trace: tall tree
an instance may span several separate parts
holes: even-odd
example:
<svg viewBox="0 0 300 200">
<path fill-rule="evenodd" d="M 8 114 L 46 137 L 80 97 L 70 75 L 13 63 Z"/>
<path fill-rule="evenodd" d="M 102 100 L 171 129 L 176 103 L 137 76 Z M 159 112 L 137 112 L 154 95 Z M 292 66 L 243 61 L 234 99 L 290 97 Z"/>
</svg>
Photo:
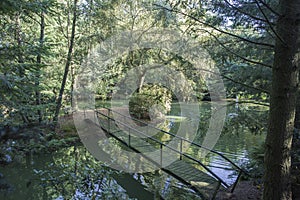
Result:
<svg viewBox="0 0 300 200">
<path fill-rule="evenodd" d="M 59 114 L 62 103 L 62 100 L 66 83 L 69 71 L 71 65 L 73 49 L 74 48 L 75 34 L 76 27 L 77 13 L 77 0 L 74 0 L 73 5 L 74 5 L 73 10 L 74 8 L 73 13 L 72 28 L 70 40 L 66 63 L 64 71 L 64 73 L 57 101 L 55 113 L 53 121 L 56 122 L 58 119 Z"/>
<path fill-rule="evenodd" d="M 277 26 L 277 38 L 275 46 L 275 53 L 274 64 L 272 70 L 273 74 L 270 107 L 269 128 L 266 140 L 265 163 L 264 200 L 271 200 L 278 199 L 285 200 L 292 199 L 290 176 L 291 164 L 291 157 L 290 153 L 294 127 L 294 123 L 296 102 L 296 97 L 298 86 L 298 78 L 300 57 L 299 53 L 300 37 L 300 0 L 280 0 L 279 3 L 280 11 Z"/>
<path fill-rule="evenodd" d="M 1 118 L 0 123 L 11 124 L 30 123 L 37 121 L 37 109 L 41 110 L 41 101 L 37 102 L 35 94 L 39 93 L 42 87 L 40 87 L 40 77 L 38 71 L 42 70 L 39 61 L 42 55 L 45 55 L 45 45 L 40 45 L 37 39 L 43 37 L 37 26 L 41 24 L 39 20 L 36 19 L 36 15 L 40 17 L 41 10 L 45 9 L 51 6 L 51 0 L 41 2 L 23 1 L 16 2 L 10 1 L 3 1 L 4 7 L 8 6 L 4 13 L 0 8 L 1 17 L 0 22 L 2 29 L 0 40 L 0 83 L 4 86 L 1 90 L 1 103 L 0 112 L 5 113 L 3 118 Z"/>
<path fill-rule="evenodd" d="M 229 1 L 219 0 L 213 0 L 213 1 L 198 3 L 198 1 L 190 1 L 194 3 L 189 3 L 185 1 L 174 1 L 169 7 L 158 4 L 154 4 L 159 8 L 178 14 L 183 22 L 181 27 L 184 31 L 197 39 L 210 54 L 216 63 L 224 79 L 229 97 L 234 97 L 241 94 L 247 98 L 260 101 L 267 100 L 271 73 L 272 61 L 274 50 L 274 41 L 275 33 L 272 31 L 276 17 L 276 11 L 273 10 L 274 3 L 265 5 L 262 1 L 236 0 Z"/>
<path fill-rule="evenodd" d="M 36 85 L 36 104 L 38 107 L 37 111 L 38 117 L 38 121 L 41 122 L 43 118 L 41 108 L 38 106 L 41 106 L 41 100 L 40 85 L 40 78 L 42 62 L 42 56 L 41 52 L 43 47 L 45 34 L 45 24 L 44 7 L 40 13 L 40 32 L 39 43 L 39 47 L 40 47 L 38 52 L 37 59 L 38 68 L 36 74 L 35 87 Z"/>
<path fill-rule="evenodd" d="M 212 30 L 210 34 L 227 52 L 225 58 L 227 61 L 229 53 L 242 60 L 241 64 L 236 63 L 238 67 L 242 64 L 249 63 L 263 67 L 272 68 L 272 78 L 270 114 L 268 134 L 266 140 L 265 165 L 265 184 L 264 199 L 292 199 L 290 178 L 291 160 L 290 154 L 294 125 L 296 98 L 296 93 L 298 88 L 299 42 L 299 32 L 300 0 L 294 0 L 266 1 L 258 0 L 250 1 L 246 0 L 240 1 L 227 1 L 215 0 L 208 3 L 203 3 L 203 9 L 198 12 L 193 9 L 189 10 L 187 9 L 183 10 L 174 5 L 172 8 L 163 8 L 174 12 L 179 13 L 192 21 L 197 22 Z M 238 40 L 240 45 L 233 44 L 234 49 L 227 45 Z M 229 40 L 223 42 L 219 36 L 226 36 Z M 249 57 L 253 49 L 257 49 L 253 57 Z M 229 56 L 229 66 L 233 66 L 232 60 Z M 213 15 L 209 17 L 209 13 L 205 13 L 205 10 L 209 10 Z M 268 58 L 273 58 L 273 51 L 275 55 L 272 63 Z M 245 54 L 241 54 L 242 49 L 246 49 Z M 184 7 L 189 8 L 190 4 Z M 264 54 L 264 58 L 259 56 Z M 227 62 L 222 62 L 221 66 Z M 179 0 L 176 5 L 180 4 Z M 184 0 L 180 3 L 184 4 Z M 198 26 L 194 26 L 196 30 Z"/>
</svg>

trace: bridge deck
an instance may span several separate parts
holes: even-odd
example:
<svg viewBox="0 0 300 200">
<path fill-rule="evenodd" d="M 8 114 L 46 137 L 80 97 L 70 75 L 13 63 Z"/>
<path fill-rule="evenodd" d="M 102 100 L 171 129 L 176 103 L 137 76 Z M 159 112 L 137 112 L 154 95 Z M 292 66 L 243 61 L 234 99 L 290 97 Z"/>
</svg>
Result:
<svg viewBox="0 0 300 200">
<path fill-rule="evenodd" d="M 212 199 L 219 187 L 224 188 L 216 179 L 193 166 L 193 164 L 182 160 L 178 160 L 165 167 L 161 169 L 176 178 L 191 186 L 199 192 L 200 192 L 204 199 Z M 130 148 L 138 152 L 147 156 L 147 152 L 151 152 L 159 150 L 151 144 L 146 141 L 136 137 L 131 137 Z M 123 141 L 128 141 L 128 133 L 121 131 L 116 131 L 109 134 L 117 137 Z M 155 163 L 158 164 L 160 163 Z"/>
<path fill-rule="evenodd" d="M 219 182 L 218 180 L 198 169 L 191 163 L 181 160 L 177 160 L 166 167 L 162 168 L 161 169 L 176 178 L 188 185 L 192 187 L 192 189 L 196 190 L 204 199 L 212 199 L 215 195 L 219 188 L 224 188 Z M 121 131 L 115 123 L 111 123 L 108 127 L 108 121 L 102 118 L 98 118 L 101 126 L 108 133 L 114 137 L 117 138 L 127 144 L 131 148 L 147 157 L 147 152 L 153 152 L 159 149 L 154 145 L 139 137 L 131 136 L 129 145 L 128 140 L 129 135 L 128 132 Z"/>
<path fill-rule="evenodd" d="M 193 165 L 182 160 L 177 160 L 170 165 L 165 168 L 166 171 L 173 175 L 181 180 L 185 180 L 188 184 L 194 187 L 194 189 L 198 190 L 205 198 L 206 199 L 211 199 L 215 196 L 216 192 L 220 187 L 224 189 L 217 180 L 200 170 L 194 167 Z"/>
<path fill-rule="evenodd" d="M 174 177 L 178 179 L 185 184 L 188 185 L 205 199 L 213 199 L 219 189 L 224 189 L 229 186 L 221 179 L 217 175 L 212 172 L 203 164 L 198 160 L 187 155 L 186 155 L 180 151 L 173 149 L 179 158 L 165 167 L 162 163 L 168 161 L 168 157 L 161 157 L 160 163 L 156 161 L 150 159 L 150 161 L 156 165 L 161 166 L 161 170 L 162 170 Z M 134 151 L 142 154 L 145 158 L 149 159 L 147 153 L 156 151 L 161 149 L 169 147 L 161 141 L 154 140 L 150 137 L 146 138 L 136 137 L 133 135 L 140 133 L 138 129 L 132 128 L 128 124 L 124 123 L 125 121 L 117 123 L 115 119 L 111 118 L 110 113 L 112 110 L 107 109 L 106 112 L 100 111 L 95 111 L 97 116 L 98 121 L 102 129 L 113 137 L 121 142 Z M 233 187 L 233 189 L 237 182 L 237 180 Z M 120 126 L 123 126 L 121 131 Z M 184 156 L 185 160 L 181 158 Z"/>
</svg>

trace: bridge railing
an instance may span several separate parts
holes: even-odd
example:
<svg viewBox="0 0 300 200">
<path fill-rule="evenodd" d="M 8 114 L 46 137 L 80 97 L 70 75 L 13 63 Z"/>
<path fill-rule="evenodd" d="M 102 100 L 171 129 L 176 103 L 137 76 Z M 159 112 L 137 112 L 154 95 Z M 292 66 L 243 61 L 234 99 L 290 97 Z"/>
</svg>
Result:
<svg viewBox="0 0 300 200">
<path fill-rule="evenodd" d="M 238 173 L 237 179 L 235 181 L 232 186 L 231 193 L 235 188 L 236 184 L 238 183 L 239 179 L 243 173 L 248 174 L 232 161 L 220 152 L 213 150 L 182 137 L 177 135 L 160 129 L 152 125 L 135 118 L 125 115 L 120 112 L 113 110 L 109 108 L 102 108 L 107 110 L 107 114 L 102 113 L 98 110 L 94 110 L 96 114 L 100 114 L 108 119 L 108 127 L 110 130 L 111 121 L 117 122 L 119 124 L 127 128 L 128 128 L 128 140 L 127 145 L 131 146 L 130 145 L 132 134 L 130 131 L 134 131 L 134 132 L 142 135 L 153 142 L 159 144 L 161 153 L 160 160 L 160 166 L 162 166 L 162 152 L 163 147 L 171 150 L 179 154 L 179 160 L 185 158 L 194 162 L 198 164 L 202 167 L 216 179 L 226 187 L 229 187 L 228 183 L 227 183 L 204 164 L 198 159 L 190 155 L 186 154 L 183 150 L 183 143 L 189 143 L 189 144 L 208 151 L 219 156 L 229 163 L 229 164 L 233 166 Z M 149 127 L 156 130 L 164 134 L 166 134 L 178 139 L 180 140 L 179 146 L 180 146 L 179 150 L 172 147 L 159 140 L 149 136 L 147 133 L 147 128 Z M 126 119 L 132 120 L 146 127 L 146 133 L 134 128 L 127 123 Z M 114 116 L 113 118 L 111 114 L 115 114 L 121 116 L 120 120 L 116 120 Z"/>
</svg>

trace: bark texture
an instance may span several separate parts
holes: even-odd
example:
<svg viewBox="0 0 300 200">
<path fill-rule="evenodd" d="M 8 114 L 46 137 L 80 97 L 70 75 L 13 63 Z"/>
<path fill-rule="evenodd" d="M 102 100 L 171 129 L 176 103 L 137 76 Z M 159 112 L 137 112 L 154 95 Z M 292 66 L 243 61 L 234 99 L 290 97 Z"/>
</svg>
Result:
<svg viewBox="0 0 300 200">
<path fill-rule="evenodd" d="M 40 78 L 42 62 L 42 56 L 41 52 L 44 45 L 45 29 L 45 22 L 44 11 L 41 11 L 40 18 L 40 30 L 39 47 L 40 49 L 38 54 L 37 57 L 37 64 L 39 65 L 37 71 L 35 84 L 36 88 L 36 105 L 39 106 L 42 104 L 41 101 L 40 84 Z M 38 119 L 41 124 L 42 121 L 42 112 L 41 108 L 38 108 L 37 115 L 38 113 Z"/>
<path fill-rule="evenodd" d="M 60 110 L 62 104 L 62 100 L 66 82 L 67 80 L 68 75 L 72 59 L 72 55 L 74 43 L 75 37 L 75 32 L 77 16 L 77 8 L 76 10 L 77 4 L 77 0 L 74 0 L 74 9 L 73 14 L 72 29 L 70 41 L 68 53 L 63 77 L 59 94 L 57 100 L 57 102 L 55 114 L 53 121 L 56 122 L 57 122 Z"/>
<path fill-rule="evenodd" d="M 294 127 L 296 100 L 298 85 L 299 63 L 299 35 L 300 13 L 300 0 L 279 0 L 280 14 L 277 24 L 277 33 L 279 37 L 276 41 L 273 71 L 271 98 L 270 107 L 269 128 L 266 140 L 265 163 L 265 172 L 264 191 L 263 198 L 266 200 L 287 200 L 292 199 L 291 184 L 290 180 L 291 158 L 290 154 Z"/>
</svg>

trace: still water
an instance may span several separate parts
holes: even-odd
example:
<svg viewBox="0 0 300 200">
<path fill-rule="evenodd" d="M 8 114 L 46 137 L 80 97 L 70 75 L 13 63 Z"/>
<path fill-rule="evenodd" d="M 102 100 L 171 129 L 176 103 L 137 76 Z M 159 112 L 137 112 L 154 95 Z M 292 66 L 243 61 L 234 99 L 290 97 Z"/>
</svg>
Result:
<svg viewBox="0 0 300 200">
<path fill-rule="evenodd" d="M 63 149 L 50 154 L 43 153 L 28 155 L 24 158 L 15 156 L 12 163 L 4 167 L 0 167 L 0 173 L 4 175 L 0 180 L 1 185 L 3 186 L 0 190 L 0 199 L 108 199 L 201 199 L 195 193 L 176 179 L 161 171 L 151 173 L 137 174 L 128 174 L 115 171 L 106 166 L 94 159 L 82 145 L 78 145 Z M 245 165 L 249 160 L 249 154 L 252 147 L 261 143 L 264 139 L 267 109 L 263 107 L 247 104 L 242 105 L 231 105 L 227 107 L 227 115 L 224 128 L 220 137 L 214 147 L 214 150 L 221 152 L 234 162 L 240 166 Z M 236 177 L 236 172 L 222 159 L 218 155 L 209 153 L 203 161 L 214 172 L 224 179 L 229 184 L 233 182 Z M 210 103 L 201 103 L 199 106 L 200 117 L 198 130 L 194 142 L 202 144 L 206 132 L 208 128 L 208 122 L 210 118 L 211 107 Z M 181 121 L 180 115 L 180 108 L 178 104 L 173 104 L 172 109 L 167 118 L 167 127 L 168 131 L 176 133 Z M 194 155 L 198 154 L 199 150 L 194 148 L 190 148 L 187 153 Z"/>
</svg>

